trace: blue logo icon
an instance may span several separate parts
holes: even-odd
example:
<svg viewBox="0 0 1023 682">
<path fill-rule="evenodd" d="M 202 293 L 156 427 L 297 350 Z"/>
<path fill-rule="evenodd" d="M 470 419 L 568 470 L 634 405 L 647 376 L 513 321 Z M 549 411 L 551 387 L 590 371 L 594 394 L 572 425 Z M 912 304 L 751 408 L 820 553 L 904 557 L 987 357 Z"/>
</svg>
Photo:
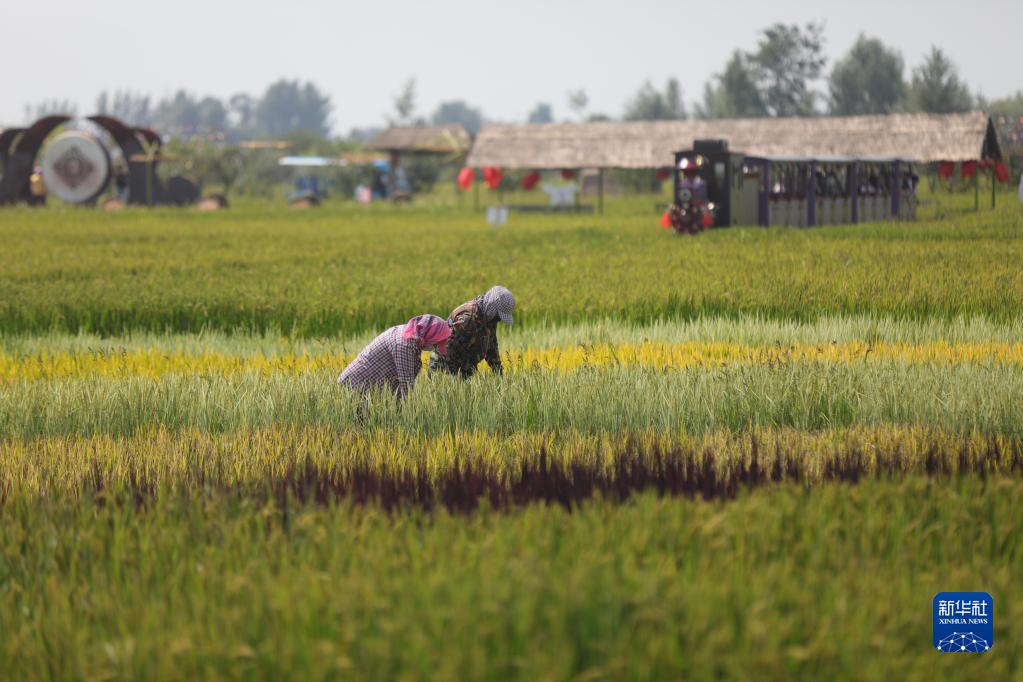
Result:
<svg viewBox="0 0 1023 682">
<path fill-rule="evenodd" d="M 948 653 L 987 652 L 994 644 L 993 634 L 994 624 L 994 601 L 990 594 L 983 592 L 940 592 L 933 597 L 933 645 L 937 651 Z"/>
</svg>

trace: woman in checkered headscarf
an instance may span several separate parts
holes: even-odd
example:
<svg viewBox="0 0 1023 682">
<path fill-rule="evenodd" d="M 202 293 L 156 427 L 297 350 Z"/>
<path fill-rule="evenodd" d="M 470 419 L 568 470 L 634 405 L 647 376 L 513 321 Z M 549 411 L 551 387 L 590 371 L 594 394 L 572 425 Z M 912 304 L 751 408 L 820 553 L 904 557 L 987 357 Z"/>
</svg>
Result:
<svg viewBox="0 0 1023 682">
<path fill-rule="evenodd" d="M 499 374 L 503 371 L 497 339 L 497 326 L 500 321 L 511 326 L 516 302 L 512 293 L 506 287 L 496 286 L 455 309 L 447 319 L 453 333 L 448 342 L 446 355 L 435 353 L 431 356 L 430 365 L 431 370 L 448 372 L 463 377 L 468 377 L 474 374 L 480 361 L 485 360 L 492 370 Z"/>
<path fill-rule="evenodd" d="M 376 337 L 338 377 L 338 383 L 365 394 L 379 387 L 386 387 L 400 400 L 411 391 L 421 367 L 421 352 L 434 350 L 443 356 L 446 352 L 445 344 L 451 334 L 449 326 L 443 319 L 431 314 L 424 314 L 411 319 L 408 323 L 392 327 Z"/>
</svg>

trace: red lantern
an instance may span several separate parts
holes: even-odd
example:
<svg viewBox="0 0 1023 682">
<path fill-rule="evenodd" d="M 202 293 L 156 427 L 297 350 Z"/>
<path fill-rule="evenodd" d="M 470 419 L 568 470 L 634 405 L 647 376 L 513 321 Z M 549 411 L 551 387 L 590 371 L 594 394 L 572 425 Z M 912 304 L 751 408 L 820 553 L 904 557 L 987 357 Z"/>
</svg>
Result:
<svg viewBox="0 0 1023 682">
<path fill-rule="evenodd" d="M 561 170 L 561 175 L 563 179 L 568 180 L 575 178 L 575 171 L 566 169 Z"/>
<path fill-rule="evenodd" d="M 483 175 L 486 185 L 491 189 L 495 189 L 500 186 L 503 175 L 503 171 L 499 168 L 491 167 L 487 167 L 483 169 Z"/>
<path fill-rule="evenodd" d="M 474 179 L 474 171 L 470 168 L 466 167 L 461 169 L 457 177 L 457 184 L 462 190 L 466 190 L 470 188 Z"/>
<path fill-rule="evenodd" d="M 536 171 L 532 171 L 523 177 L 521 185 L 523 190 L 529 191 L 535 188 L 540 178 L 540 173 Z"/>
<path fill-rule="evenodd" d="M 995 164 L 994 169 L 995 177 L 999 182 L 1006 183 L 1010 182 L 1010 176 L 1007 167 L 1002 161 L 999 161 Z"/>
<path fill-rule="evenodd" d="M 657 179 L 662 182 L 668 179 L 671 175 L 671 170 L 667 168 L 662 168 L 657 170 L 656 175 Z"/>
<path fill-rule="evenodd" d="M 665 229 L 670 229 L 672 226 L 671 216 L 670 211 L 667 211 L 662 214 L 660 221 L 660 226 Z"/>
<path fill-rule="evenodd" d="M 965 179 L 971 178 L 975 176 L 976 170 L 976 161 L 963 161 L 961 164 L 961 177 Z"/>
<path fill-rule="evenodd" d="M 714 218 L 709 212 L 705 211 L 702 214 L 701 221 L 704 228 L 709 228 L 713 227 L 714 223 Z"/>
<path fill-rule="evenodd" d="M 953 162 L 947 161 L 941 161 L 938 166 L 938 175 L 940 178 L 947 179 L 952 177 L 954 170 L 954 166 Z"/>
</svg>

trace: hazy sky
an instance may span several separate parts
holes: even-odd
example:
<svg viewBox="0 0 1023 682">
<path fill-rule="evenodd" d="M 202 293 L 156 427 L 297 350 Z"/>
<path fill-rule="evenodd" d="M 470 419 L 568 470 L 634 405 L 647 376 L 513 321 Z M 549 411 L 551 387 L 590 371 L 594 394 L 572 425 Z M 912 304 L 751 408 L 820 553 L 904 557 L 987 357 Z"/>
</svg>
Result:
<svg viewBox="0 0 1023 682">
<path fill-rule="evenodd" d="M 284 77 L 311 80 L 332 97 L 334 132 L 344 133 L 354 126 L 381 125 L 403 83 L 413 75 L 418 80 L 417 113 L 428 116 L 441 101 L 460 98 L 481 109 L 489 120 L 522 121 L 539 101 L 552 103 L 556 119 L 568 118 L 567 90 L 583 88 L 589 96 L 588 112 L 619 116 L 627 100 L 647 78 L 659 88 L 673 75 L 682 83 L 687 106 L 701 95 L 706 79 L 721 69 L 733 48 L 753 49 L 760 29 L 774 22 L 824 21 L 829 65 L 846 51 L 861 31 L 901 50 L 909 73 L 934 43 L 946 49 L 970 87 L 993 99 L 1023 88 L 1023 50 L 1017 41 L 1023 33 L 1023 0 L 827 1 L 792 0 L 713 2 L 634 0 L 547 1 L 377 0 L 357 2 L 177 0 L 157 3 L 144 0 L 37 1 L 4 0 L 0 20 L 0 124 L 22 122 L 25 104 L 64 97 L 78 104 L 80 114 L 91 114 L 100 90 L 130 89 L 162 97 L 182 87 L 195 94 L 225 97 L 240 91 L 259 95 L 271 81 Z"/>
</svg>

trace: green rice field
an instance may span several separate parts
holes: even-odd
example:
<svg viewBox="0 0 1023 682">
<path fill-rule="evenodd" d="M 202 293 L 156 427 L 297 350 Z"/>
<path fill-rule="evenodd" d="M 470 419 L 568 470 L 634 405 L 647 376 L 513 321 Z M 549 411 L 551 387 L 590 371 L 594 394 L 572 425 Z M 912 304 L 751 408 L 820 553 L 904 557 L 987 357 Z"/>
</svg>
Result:
<svg viewBox="0 0 1023 682">
<path fill-rule="evenodd" d="M 496 231 L 466 205 L 326 206 L 297 212 L 253 201 L 220 213 L 132 209 L 114 213 L 56 208 L 0 210 L 0 640 L 0 679 L 379 680 L 928 680 L 1023 679 L 1023 210 L 1005 199 L 997 209 L 929 211 L 917 222 L 802 229 L 727 228 L 681 238 L 660 230 L 650 200 L 610 200 L 605 215 L 521 215 Z M 407 402 L 378 393 L 366 405 L 335 385 L 337 374 L 376 333 L 426 311 L 442 315 L 497 283 L 517 295 L 516 325 L 500 331 L 505 374 L 484 370 L 466 382 L 424 370 Z M 931 599 L 941 591 L 987 591 L 996 599 L 995 644 L 986 654 L 939 655 L 931 643 Z"/>
</svg>

